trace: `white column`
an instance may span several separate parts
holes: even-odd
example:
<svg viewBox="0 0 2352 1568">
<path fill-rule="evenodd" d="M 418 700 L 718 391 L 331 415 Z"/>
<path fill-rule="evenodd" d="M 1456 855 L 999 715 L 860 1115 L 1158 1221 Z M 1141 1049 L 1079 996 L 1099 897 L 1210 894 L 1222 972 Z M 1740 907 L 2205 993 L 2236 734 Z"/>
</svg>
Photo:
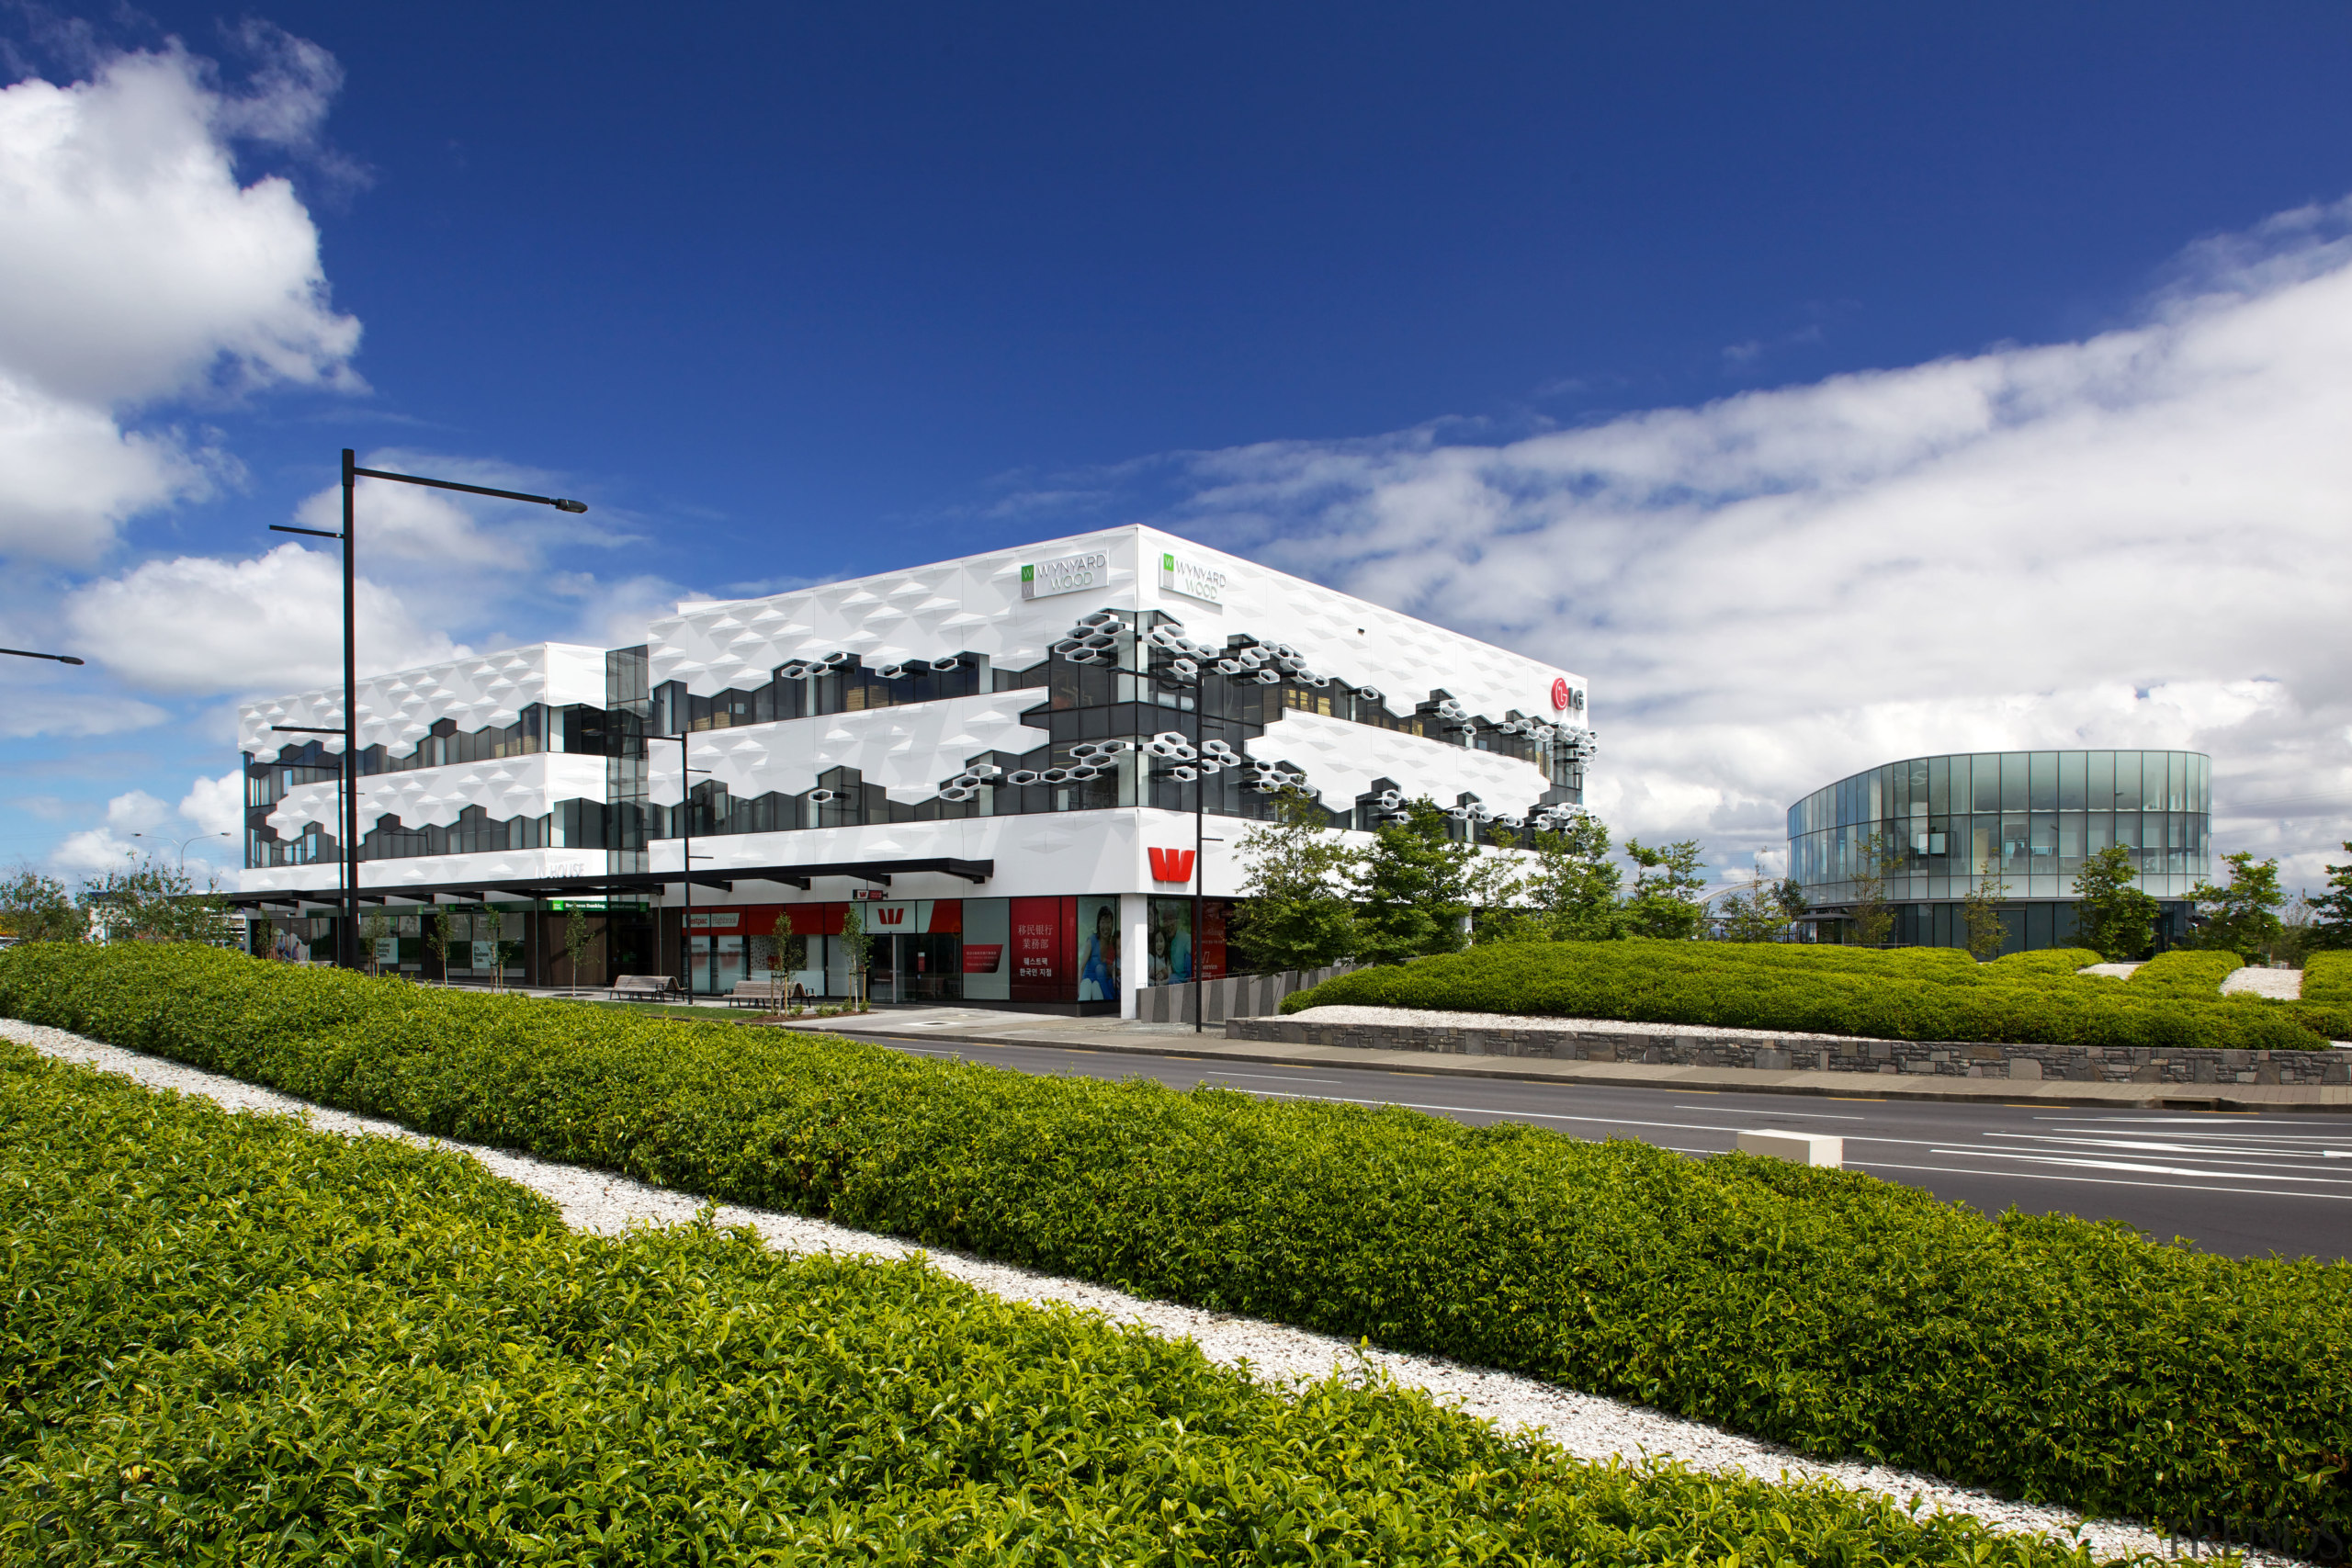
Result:
<svg viewBox="0 0 2352 1568">
<path fill-rule="evenodd" d="M 1133 1019 L 1138 1016 L 1137 991 L 1148 983 L 1148 896 L 1139 893 L 1125 893 L 1120 896 L 1121 964 L 1121 1018 Z"/>
</svg>

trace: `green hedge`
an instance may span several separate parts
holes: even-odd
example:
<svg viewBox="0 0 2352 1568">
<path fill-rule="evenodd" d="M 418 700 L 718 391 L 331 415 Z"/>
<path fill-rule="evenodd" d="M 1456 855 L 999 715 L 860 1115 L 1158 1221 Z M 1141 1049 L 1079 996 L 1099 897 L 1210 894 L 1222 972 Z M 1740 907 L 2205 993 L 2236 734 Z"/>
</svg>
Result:
<svg viewBox="0 0 2352 1568">
<path fill-rule="evenodd" d="M 184 947 L 32 947 L 0 953 L 0 1010 L 448 1136 L 501 1145 L 732 1201 L 818 1216 L 1136 1292 L 1521 1371 L 1785 1441 L 1820 1456 L 1861 1456 L 2089 1510 L 2190 1519 L 2240 1516 L 2352 1531 L 2352 1267 L 2307 1259 L 2237 1261 L 2149 1242 L 2122 1226 L 2010 1214 L 1996 1220 L 1866 1176 L 1734 1156 L 1699 1161 L 1635 1142 L 1586 1143 L 1519 1126 L 1470 1127 L 1408 1111 L 1013 1073 L 738 1026 L 665 1024 L 578 1006 L 466 994 Z"/>
<path fill-rule="evenodd" d="M 1640 941 L 1502 943 L 1398 965 L 1357 970 L 1287 998 L 1283 1011 L 1342 1004 L 1666 1022 L 1895 1039 L 2126 1046 L 2311 1049 L 2352 1035 L 2352 1008 L 2189 995 L 2072 973 L 2098 956 L 2084 950 L 2018 954 L 1983 965 L 1954 949 L 1849 950 L 1833 946 Z"/>
<path fill-rule="evenodd" d="M 2301 994 L 2304 1003 L 2352 1010 L 2352 951 L 2324 951 L 2309 953 L 2304 963 Z"/>
<path fill-rule="evenodd" d="M 2128 982 L 2136 993 L 2161 991 L 2170 995 L 2199 999 L 2219 999 L 2219 987 L 2230 974 L 2244 966 L 2244 960 L 2234 953 L 2212 951 L 2174 950 L 2160 954 L 2135 969 Z"/>
<path fill-rule="evenodd" d="M 1839 1489 L 1582 1461 L 1393 1389 L 1334 1380 L 1290 1399 L 1182 1346 L 1075 1313 L 1006 1304 L 914 1264 L 776 1257 L 746 1235 L 691 1226 L 608 1239 L 563 1233 L 544 1202 L 457 1156 L 308 1132 L 288 1119 L 233 1116 L 0 1045 L 0 1235 L 10 1309 L 0 1342 L 0 1553 L 7 1562 L 214 1563 L 976 1562 L 1315 1562 L 1851 1563 L 1887 1568 L 2079 1568 L 2088 1555 L 1954 1517 L 1916 1521 L 1892 1500 Z"/>
</svg>

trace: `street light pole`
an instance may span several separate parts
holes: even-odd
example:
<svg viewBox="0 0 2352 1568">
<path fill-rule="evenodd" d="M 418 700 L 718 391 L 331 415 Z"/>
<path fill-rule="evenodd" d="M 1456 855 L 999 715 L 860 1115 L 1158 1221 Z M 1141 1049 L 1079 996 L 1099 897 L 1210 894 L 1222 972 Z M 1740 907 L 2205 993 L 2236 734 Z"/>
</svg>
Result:
<svg viewBox="0 0 2352 1568">
<path fill-rule="evenodd" d="M 305 726 L 273 725 L 271 728 L 274 733 L 298 733 L 318 735 L 337 735 L 345 733 L 339 728 Z M 347 787 L 346 773 L 339 769 L 336 775 L 337 792 L 337 818 L 339 824 L 345 814 L 345 802 L 352 797 L 353 791 Z M 338 908 L 343 908 L 345 889 L 356 889 L 356 884 L 345 876 L 346 862 L 338 855 Z M 356 910 L 356 890 L 351 901 Z"/>
<path fill-rule="evenodd" d="M 225 830 L 215 833 L 198 833 L 177 841 L 178 865 L 185 872 L 185 854 L 187 846 L 199 839 L 213 837 L 231 838 L 232 834 Z M 134 831 L 132 837 L 142 838 L 147 836 L 143 831 Z"/>
<path fill-rule="evenodd" d="M 1195 849 L 1190 963 L 1193 980 L 1196 1033 L 1204 1032 L 1203 954 L 1204 906 L 1204 803 L 1207 780 L 1222 772 L 1227 763 L 1211 758 L 1204 750 L 1203 704 L 1206 687 L 1203 672 L 1186 658 L 1165 671 L 1147 668 L 1139 671 L 1162 689 L 1193 694 L 1192 757 L 1156 772 L 1193 785 L 1195 800 Z"/>
<path fill-rule="evenodd" d="M 342 531 L 338 532 L 272 524 L 271 530 L 338 539 L 342 545 L 344 706 L 343 807 L 340 832 L 343 840 L 341 863 L 343 889 L 337 944 L 338 964 L 349 969 L 357 967 L 357 902 L 359 887 L 358 758 L 356 746 L 355 521 L 356 479 L 363 477 L 547 505 L 567 513 L 585 513 L 585 502 L 357 467 L 354 448 L 341 451 Z"/>
<path fill-rule="evenodd" d="M 682 889 L 681 975 L 690 1005 L 694 992 L 691 922 L 692 904 L 692 864 L 695 858 L 692 852 L 691 822 L 692 818 L 691 779 L 698 773 L 707 776 L 710 771 L 691 769 L 687 732 L 673 735 L 648 735 L 644 739 L 673 741 L 681 745 L 682 789 L 679 823 L 682 840 Z"/>
<path fill-rule="evenodd" d="M 80 666 L 85 664 L 85 660 L 74 656 L 0 648 L 0 654 L 56 661 L 66 665 Z"/>
</svg>

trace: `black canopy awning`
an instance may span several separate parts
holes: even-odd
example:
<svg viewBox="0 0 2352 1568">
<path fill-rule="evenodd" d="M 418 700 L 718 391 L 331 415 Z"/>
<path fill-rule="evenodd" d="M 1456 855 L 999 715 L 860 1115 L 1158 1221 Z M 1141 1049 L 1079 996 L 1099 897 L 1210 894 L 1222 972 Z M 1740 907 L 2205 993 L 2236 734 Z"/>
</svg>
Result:
<svg viewBox="0 0 2352 1568">
<path fill-rule="evenodd" d="M 774 883 L 808 891 L 817 877 L 840 877 L 888 886 L 894 876 L 938 873 L 979 885 L 993 876 L 994 861 L 930 857 L 731 868 L 721 871 L 628 873 L 560 877 L 526 876 L 510 879 L 469 878 L 460 882 L 393 886 L 370 884 L 362 887 L 358 899 L 373 906 L 393 899 L 421 904 L 486 902 L 500 898 L 537 900 L 595 897 L 620 891 L 654 891 L 689 879 L 695 886 L 730 892 L 745 883 Z M 226 896 L 232 908 L 256 908 L 272 906 L 338 905 L 343 897 L 340 887 L 241 892 Z"/>
</svg>

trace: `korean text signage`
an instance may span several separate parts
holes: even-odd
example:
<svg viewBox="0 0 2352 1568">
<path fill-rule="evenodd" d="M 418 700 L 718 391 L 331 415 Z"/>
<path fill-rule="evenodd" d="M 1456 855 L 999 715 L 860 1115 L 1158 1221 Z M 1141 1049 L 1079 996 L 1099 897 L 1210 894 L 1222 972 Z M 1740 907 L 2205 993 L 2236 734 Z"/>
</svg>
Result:
<svg viewBox="0 0 2352 1568">
<path fill-rule="evenodd" d="M 1110 582 L 1107 555 L 1102 552 L 1090 552 L 1057 559 L 1023 565 L 1021 569 L 1023 598 L 1029 600 L 1104 587 Z"/>
<path fill-rule="evenodd" d="M 1010 1000 L 1067 1000 L 1074 964 L 1069 939 L 1071 910 L 1064 908 L 1070 899 L 1049 897 L 1015 897 L 1010 900 Z"/>
<path fill-rule="evenodd" d="M 1171 553 L 1162 553 L 1158 582 L 1161 588 L 1209 604 L 1221 605 L 1227 579 L 1224 570 L 1184 559 Z"/>
</svg>

